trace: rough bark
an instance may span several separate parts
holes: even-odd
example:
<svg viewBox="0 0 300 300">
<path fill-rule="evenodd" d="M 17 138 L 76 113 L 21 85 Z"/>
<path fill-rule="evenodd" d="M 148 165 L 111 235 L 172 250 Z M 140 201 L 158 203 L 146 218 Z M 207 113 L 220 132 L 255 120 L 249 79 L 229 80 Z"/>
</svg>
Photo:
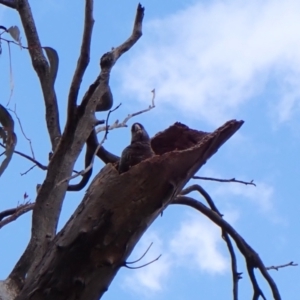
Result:
<svg viewBox="0 0 300 300">
<path fill-rule="evenodd" d="M 152 139 L 152 146 L 157 155 L 133 167 L 127 172 L 120 175 L 114 165 L 110 164 L 106 165 L 94 179 L 89 188 L 82 202 L 63 229 L 59 232 L 48 248 L 44 257 L 33 273 L 25 280 L 25 284 L 17 300 L 64 299 L 90 300 L 99 299 L 107 289 L 120 268 L 125 265 L 126 260 L 143 234 L 155 219 L 167 206 L 189 180 L 199 169 L 218 149 L 229 138 L 239 129 L 243 122 L 234 120 L 228 122 L 211 134 L 191 130 L 184 125 L 177 123 Z"/>
</svg>

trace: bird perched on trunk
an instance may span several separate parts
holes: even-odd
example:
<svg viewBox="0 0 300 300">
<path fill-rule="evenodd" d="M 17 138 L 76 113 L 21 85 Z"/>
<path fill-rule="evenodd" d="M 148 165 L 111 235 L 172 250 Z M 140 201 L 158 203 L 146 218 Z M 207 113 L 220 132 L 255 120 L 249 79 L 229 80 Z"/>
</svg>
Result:
<svg viewBox="0 0 300 300">
<path fill-rule="evenodd" d="M 149 136 L 142 124 L 138 123 L 134 123 L 131 128 L 131 132 L 132 136 L 131 140 L 131 144 L 124 149 L 121 156 L 119 164 L 119 173 L 123 173 L 129 170 L 133 166 L 148 158 L 149 158 L 155 155 L 151 147 L 150 140 Z"/>
</svg>

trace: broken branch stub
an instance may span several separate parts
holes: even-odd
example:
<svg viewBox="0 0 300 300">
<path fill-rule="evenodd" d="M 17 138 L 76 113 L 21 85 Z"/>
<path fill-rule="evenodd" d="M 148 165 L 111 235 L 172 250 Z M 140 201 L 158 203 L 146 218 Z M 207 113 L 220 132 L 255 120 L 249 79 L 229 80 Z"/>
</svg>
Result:
<svg viewBox="0 0 300 300">
<path fill-rule="evenodd" d="M 35 271 L 33 276 L 27 278 L 23 290 L 17 300 L 28 299 L 28 294 L 32 300 L 45 299 L 99 299 L 107 289 L 120 267 L 122 267 L 140 238 L 155 219 L 181 190 L 184 186 L 199 169 L 218 149 L 225 142 L 240 128 L 244 121 L 231 120 L 212 133 L 205 133 L 190 129 L 185 125 L 177 123 L 166 130 L 156 135 L 151 141 L 154 151 L 159 154 L 134 166 L 127 172 L 120 175 L 115 167 L 111 164 L 106 165 L 93 180 L 83 200 L 66 225 L 56 237 L 49 248 L 40 265 Z"/>
</svg>

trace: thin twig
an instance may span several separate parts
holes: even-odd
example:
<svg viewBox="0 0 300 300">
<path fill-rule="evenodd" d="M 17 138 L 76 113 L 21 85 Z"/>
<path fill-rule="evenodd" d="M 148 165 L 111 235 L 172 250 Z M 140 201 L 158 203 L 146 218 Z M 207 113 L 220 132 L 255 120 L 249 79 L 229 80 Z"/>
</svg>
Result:
<svg viewBox="0 0 300 300">
<path fill-rule="evenodd" d="M 144 258 L 145 256 L 148 252 L 153 244 L 153 242 L 151 242 L 151 243 L 142 256 L 138 259 L 132 262 L 126 262 L 126 265 L 131 264 L 133 264 L 139 262 L 141 259 L 142 261 L 143 256 Z"/>
<path fill-rule="evenodd" d="M 5 219 L 0 221 L 0 229 L 4 226 L 11 222 L 15 220 L 20 216 L 33 209 L 35 203 L 27 203 L 22 205 L 21 205 L 16 208 L 11 210 L 11 211 L 15 210 L 10 216 L 5 218 Z"/>
<path fill-rule="evenodd" d="M 139 269 L 147 266 L 153 263 L 158 260 L 161 256 L 160 254 L 157 258 L 143 265 L 136 267 L 132 267 L 128 266 L 125 262 L 124 267 L 125 267 L 129 269 Z"/>
<path fill-rule="evenodd" d="M 230 182 L 239 183 L 247 185 L 251 185 L 256 186 L 256 185 L 252 179 L 250 182 L 249 182 L 238 180 L 234 179 L 236 178 L 226 179 L 221 179 L 209 177 L 195 176 L 191 177 L 194 179 L 206 180 L 209 181 L 226 182 Z"/>
<path fill-rule="evenodd" d="M 8 44 L 11 43 L 15 44 L 16 45 L 20 46 L 21 45 L 18 45 L 20 44 L 12 40 L 7 40 L 9 39 L 4 38 L 1 36 L 0 40 L 7 42 Z M 29 49 L 27 47 L 23 46 L 21 46 L 21 47 L 25 49 Z"/>
<path fill-rule="evenodd" d="M 2 40 L 10 44 L 11 43 L 16 45 L 22 48 L 22 49 L 29 50 L 29 47 L 28 46 L 24 46 L 17 42 L 13 40 L 9 40 L 5 38 L 1 37 L 3 36 L 1 35 L 0 40 Z M 2 34 L 4 32 L 0 33 Z"/>
<path fill-rule="evenodd" d="M 275 270 L 277 271 L 281 268 L 283 268 L 291 266 L 298 266 L 298 264 L 293 262 L 292 260 L 291 262 L 286 264 L 275 266 L 266 267 L 267 270 Z"/>
<path fill-rule="evenodd" d="M 35 166 L 33 166 L 28 170 L 24 173 L 21 173 L 21 175 L 25 175 L 26 174 L 32 169 L 36 166 L 45 171 L 46 170 L 48 170 L 48 166 L 46 166 L 42 164 L 36 160 L 25 154 L 19 151 L 14 150 L 16 151 L 13 152 L 29 160 L 35 164 Z M 78 174 L 81 175 L 79 171 L 73 170 L 73 172 Z M 0 146 L 4 148 L 7 148 L 1 143 L 0 142 Z M 1 154 L 0 155 L 0 156 L 5 153 L 5 152 Z"/>
<path fill-rule="evenodd" d="M 154 104 L 155 96 L 155 89 L 154 89 L 151 91 L 153 95 L 152 99 L 152 103 L 148 108 L 137 112 L 132 114 L 129 114 L 120 124 L 118 120 L 117 120 L 111 125 L 107 125 L 99 127 L 96 129 L 96 133 L 103 132 L 103 131 L 112 130 L 118 128 L 127 127 L 127 123 L 129 119 L 138 115 L 149 111 L 154 108 L 155 108 L 155 102 Z"/>
<path fill-rule="evenodd" d="M 33 168 L 35 168 L 37 165 L 36 164 L 34 165 L 28 169 L 28 170 L 23 173 L 20 173 L 21 176 L 23 176 L 30 172 Z"/>
<path fill-rule="evenodd" d="M 28 142 L 30 146 L 30 149 L 32 154 L 32 158 L 35 159 L 35 157 L 32 145 L 31 139 L 28 138 L 25 133 L 23 129 L 23 128 L 20 118 L 19 118 L 17 113 L 16 110 L 16 106 L 15 104 L 15 108 L 14 110 L 10 109 L 7 109 L 12 112 L 13 112 L 18 121 L 21 131 L 23 135 Z"/>
<path fill-rule="evenodd" d="M 105 127 L 105 134 L 104 138 L 106 139 L 109 132 L 109 128 L 108 121 L 111 113 L 117 110 L 122 104 L 121 103 L 118 105 L 113 109 L 109 111 L 107 116 L 105 124 L 106 124 Z"/>
<path fill-rule="evenodd" d="M 14 154 L 15 153 L 27 159 L 36 164 L 39 168 L 43 170 L 47 170 L 48 168 L 48 167 L 42 164 L 36 160 L 30 157 L 30 156 L 23 153 L 19 151 L 14 150 Z M 4 148 L 7 148 L 1 143 L 0 142 L 0 146 Z"/>
</svg>

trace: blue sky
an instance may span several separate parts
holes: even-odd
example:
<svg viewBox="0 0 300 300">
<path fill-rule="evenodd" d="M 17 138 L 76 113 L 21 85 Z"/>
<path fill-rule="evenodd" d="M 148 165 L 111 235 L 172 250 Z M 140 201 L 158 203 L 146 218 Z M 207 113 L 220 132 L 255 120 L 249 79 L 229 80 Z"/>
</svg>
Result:
<svg viewBox="0 0 300 300">
<path fill-rule="evenodd" d="M 156 109 L 129 121 L 129 125 L 136 121 L 143 123 L 151 136 L 178 121 L 198 130 L 211 131 L 230 119 L 243 119 L 245 123 L 238 133 L 224 145 L 200 171 L 199 175 L 254 180 L 258 187 L 209 182 L 200 183 L 211 195 L 226 218 L 261 256 L 267 266 L 300 261 L 299 216 L 299 173 L 300 121 L 299 117 L 300 79 L 300 2 L 296 0 L 269 0 L 185 1 L 175 0 L 167 2 L 146 0 L 142 3 L 146 8 L 143 36 L 133 49 L 122 57 L 112 71 L 111 83 L 115 104 L 123 104 L 110 118 L 124 120 L 127 114 L 146 108 L 151 102 L 151 89 L 156 88 Z M 196 299 L 231 299 L 232 288 L 229 256 L 219 230 L 204 217 L 188 208 L 171 206 L 151 227 L 137 246 L 130 259 L 136 260 L 153 241 L 153 246 L 142 262 L 147 262 L 162 254 L 160 260 L 145 268 L 133 271 L 122 268 L 103 299 Z M 56 85 L 62 125 L 65 120 L 65 112 L 68 89 L 77 59 L 82 31 L 83 1 L 63 1 L 32 1 L 32 8 L 43 46 L 51 46 L 59 52 L 60 64 Z M 32 68 L 28 53 L 16 47 L 11 48 L 14 88 L 10 108 L 15 105 L 25 131 L 32 141 L 37 160 L 46 164 L 50 145 L 45 126 L 43 101 L 37 78 Z M 82 83 L 81 95 L 98 74 L 100 56 L 126 39 L 132 28 L 137 2 L 116 0 L 112 3 L 95 1 L 95 21 L 90 65 Z M 43 181 L 45 173 L 35 168 L 25 176 L 19 176 L 33 164 L 15 155 L 8 169 L 0 179 L 1 191 L 0 211 L 21 204 L 25 191 L 34 201 L 36 184 Z M 30 213 L 0 230 L 0 254 L 1 260 L 0 277 L 5 278 L 23 251 L 30 236 Z M 300 267 L 292 267 L 271 272 L 284 299 L 295 299 L 300 293 L 300 286 L 295 284 L 300 277 Z M 6 105 L 10 92 L 10 82 L 7 46 L 2 44 L 3 52 L 0 58 L 1 104 Z M 118 155 L 130 141 L 129 128 L 111 131 L 104 145 Z M 60 221 L 60 229 L 81 200 L 83 193 L 68 193 Z M 239 271 L 244 272 L 240 285 L 240 299 L 251 299 L 251 290 L 243 258 L 239 255 Z M 13 25 L 22 26 L 15 11 L 0 6 L 0 24 L 8 27 Z M 16 123 L 18 139 L 17 150 L 30 154 L 29 146 Z M 271 298 L 269 288 L 260 280 L 268 299 Z M 81 157 L 75 167 L 79 170 L 83 168 Z M 103 163 L 97 162 L 94 171 L 101 169 Z M 22 31 L 23 43 L 27 43 Z M 97 117 L 105 118 L 105 114 Z"/>
</svg>

